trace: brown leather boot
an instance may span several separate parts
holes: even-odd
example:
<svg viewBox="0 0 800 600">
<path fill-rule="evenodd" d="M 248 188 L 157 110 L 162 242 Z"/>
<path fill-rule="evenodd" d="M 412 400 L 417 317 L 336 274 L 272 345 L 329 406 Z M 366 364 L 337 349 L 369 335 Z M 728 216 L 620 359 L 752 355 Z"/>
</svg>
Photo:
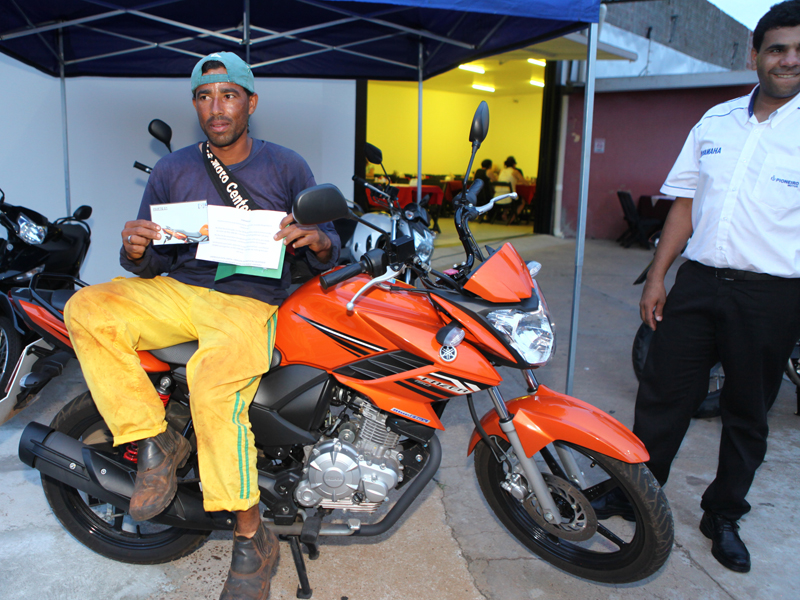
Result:
<svg viewBox="0 0 800 600">
<path fill-rule="evenodd" d="M 146 521 L 163 512 L 175 496 L 177 489 L 177 481 L 176 470 L 185 465 L 191 450 L 191 445 L 184 437 L 168 427 L 166 431 L 153 437 L 138 442 L 138 464 L 134 490 L 130 503 L 129 513 L 136 521 Z"/>
<path fill-rule="evenodd" d="M 279 543 L 275 535 L 261 523 L 252 539 L 235 534 L 234 539 L 231 566 L 219 600 L 266 600 L 269 595 L 272 572 L 279 555 Z"/>
</svg>

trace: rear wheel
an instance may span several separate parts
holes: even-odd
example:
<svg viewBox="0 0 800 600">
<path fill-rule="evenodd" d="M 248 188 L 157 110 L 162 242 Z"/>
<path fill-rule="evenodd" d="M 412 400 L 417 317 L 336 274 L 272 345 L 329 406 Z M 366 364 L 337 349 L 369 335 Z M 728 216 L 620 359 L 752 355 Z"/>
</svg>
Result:
<svg viewBox="0 0 800 600">
<path fill-rule="evenodd" d="M 518 467 L 510 467 L 517 461 L 506 440 L 496 439 L 510 460 L 498 461 L 491 449 L 483 442 L 478 444 L 475 454 L 475 469 L 481 490 L 495 513 L 508 530 L 521 542 L 544 560 L 572 574 L 594 581 L 610 583 L 623 583 L 641 580 L 656 572 L 667 560 L 673 544 L 673 520 L 665 495 L 648 469 L 642 464 L 628 464 L 579 446 L 568 444 L 587 485 L 582 489 L 568 480 L 561 465 L 545 447 L 541 454 L 545 462 L 538 462 L 562 516 L 559 525 L 543 525 L 531 502 L 532 497 Z M 635 521 L 630 522 L 617 515 L 600 521 L 590 502 L 603 498 L 608 494 L 622 495 L 631 505 Z"/>
<path fill-rule="evenodd" d="M 45 495 L 56 517 L 73 536 L 90 549 L 113 560 L 138 564 L 155 564 L 173 561 L 190 553 L 200 546 L 210 533 L 133 520 L 125 510 L 103 502 L 47 476 L 42 475 L 42 484 Z M 85 444 L 117 456 L 119 461 L 128 460 L 123 456 L 127 446 L 113 447 L 111 434 L 96 408 L 90 393 L 85 392 L 66 405 L 56 416 L 51 424 L 52 428 L 81 441 Z M 191 454 L 188 465 L 196 461 L 196 454 Z"/>
<path fill-rule="evenodd" d="M 10 319 L 5 316 L 0 316 L 0 391 L 2 391 L 2 397 L 6 396 L 5 390 L 19 359 L 22 349 L 22 344 L 20 336 L 14 327 Z"/>
</svg>

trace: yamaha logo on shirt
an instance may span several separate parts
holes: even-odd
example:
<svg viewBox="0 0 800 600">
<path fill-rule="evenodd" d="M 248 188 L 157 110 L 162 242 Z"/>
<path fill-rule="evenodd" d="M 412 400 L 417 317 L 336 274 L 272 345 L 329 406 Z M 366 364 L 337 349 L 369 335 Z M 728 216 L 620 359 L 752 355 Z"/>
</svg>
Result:
<svg viewBox="0 0 800 600">
<path fill-rule="evenodd" d="M 722 147 L 715 147 L 713 148 L 709 148 L 701 151 L 700 155 L 701 157 L 709 155 L 721 154 Z"/>
</svg>

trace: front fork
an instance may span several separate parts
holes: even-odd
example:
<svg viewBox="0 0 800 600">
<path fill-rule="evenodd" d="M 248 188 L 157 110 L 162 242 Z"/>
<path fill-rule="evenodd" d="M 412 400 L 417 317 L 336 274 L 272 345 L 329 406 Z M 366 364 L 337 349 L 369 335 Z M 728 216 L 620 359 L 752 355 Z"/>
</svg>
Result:
<svg viewBox="0 0 800 600">
<path fill-rule="evenodd" d="M 533 459 L 528 457 L 517 432 L 516 427 L 498 388 L 494 387 L 487 389 L 499 418 L 499 426 L 506 436 L 517 457 L 521 469 L 541 506 L 544 519 L 549 523 L 556 524 L 561 522 L 560 513 L 549 491 L 547 484 Z M 569 448 L 558 442 L 553 443 L 568 478 L 581 489 L 585 488 L 584 478 Z M 524 374 L 529 387 L 529 391 L 534 393 L 539 388 L 532 370 L 526 370 Z"/>
</svg>

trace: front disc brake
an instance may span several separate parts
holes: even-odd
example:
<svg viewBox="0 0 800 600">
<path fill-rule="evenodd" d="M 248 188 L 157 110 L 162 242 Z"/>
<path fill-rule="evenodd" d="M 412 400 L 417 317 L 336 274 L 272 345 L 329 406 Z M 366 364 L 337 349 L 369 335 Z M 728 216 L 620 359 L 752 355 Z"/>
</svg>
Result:
<svg viewBox="0 0 800 600">
<path fill-rule="evenodd" d="M 561 516 L 559 524 L 546 521 L 542 513 L 542 508 L 534 494 L 530 494 L 522 503 L 525 509 L 535 522 L 547 532 L 561 539 L 574 542 L 589 540 L 597 532 L 598 522 L 595 512 L 589 501 L 580 490 L 565 480 L 549 473 L 544 473 L 543 477 Z"/>
</svg>

